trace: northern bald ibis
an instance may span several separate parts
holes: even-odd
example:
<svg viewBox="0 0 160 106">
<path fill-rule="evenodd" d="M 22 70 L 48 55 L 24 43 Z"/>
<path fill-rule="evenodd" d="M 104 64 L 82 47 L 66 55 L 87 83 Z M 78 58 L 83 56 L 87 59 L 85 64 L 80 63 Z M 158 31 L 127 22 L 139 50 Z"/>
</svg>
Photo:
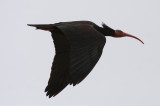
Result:
<svg viewBox="0 0 160 106">
<path fill-rule="evenodd" d="M 52 24 L 38 24 L 40 25 L 33 24 L 29 24 L 27 25 L 35 27 L 38 29 L 49 31 L 51 32 L 53 40 L 54 40 L 55 50 L 56 51 L 53 63 L 52 64 L 50 78 L 48 82 L 48 84 L 45 90 L 47 93 L 46 95 L 50 97 L 55 96 L 60 92 L 69 84 L 74 86 L 79 83 L 89 74 L 96 64 L 101 56 L 106 40 L 105 36 L 118 37 L 130 37 L 134 38 L 138 40 L 142 43 L 144 44 L 140 39 L 132 35 L 126 33 L 120 30 L 115 30 L 102 23 L 102 27 L 95 24 L 95 23 L 88 21 L 73 21 L 71 22 L 63 22 Z"/>
</svg>

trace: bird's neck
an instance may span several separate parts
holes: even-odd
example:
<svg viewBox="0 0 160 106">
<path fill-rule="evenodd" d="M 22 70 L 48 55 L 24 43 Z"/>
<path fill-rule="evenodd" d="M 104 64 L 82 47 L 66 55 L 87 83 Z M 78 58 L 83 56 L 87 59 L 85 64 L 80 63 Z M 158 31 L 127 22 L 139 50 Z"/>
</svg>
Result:
<svg viewBox="0 0 160 106">
<path fill-rule="evenodd" d="M 95 26 L 95 29 L 101 33 L 105 36 L 113 36 L 115 34 L 115 30 L 111 29 L 112 28 L 103 27 Z"/>
</svg>

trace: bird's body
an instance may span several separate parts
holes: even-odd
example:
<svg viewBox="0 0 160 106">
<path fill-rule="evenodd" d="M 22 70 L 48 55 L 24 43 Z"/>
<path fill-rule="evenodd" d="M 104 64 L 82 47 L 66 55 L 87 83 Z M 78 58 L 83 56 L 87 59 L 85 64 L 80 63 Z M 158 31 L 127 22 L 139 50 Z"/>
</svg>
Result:
<svg viewBox="0 0 160 106">
<path fill-rule="evenodd" d="M 45 91 L 49 97 L 55 96 L 61 91 L 69 84 L 71 84 L 75 85 L 81 82 L 91 71 L 94 67 L 98 61 L 102 53 L 106 40 L 105 36 L 119 36 L 116 31 L 112 29 L 104 24 L 103 23 L 103 27 L 98 27 L 95 23 L 88 21 L 75 21 L 71 22 L 62 22 L 54 24 L 42 25 L 30 25 L 28 26 L 33 26 L 39 29 L 50 31 L 52 34 L 52 39 L 53 37 L 56 52 L 52 66 L 51 71 L 50 78 L 48 82 L 48 86 L 46 87 Z M 132 37 L 134 36 L 129 36 Z"/>
</svg>

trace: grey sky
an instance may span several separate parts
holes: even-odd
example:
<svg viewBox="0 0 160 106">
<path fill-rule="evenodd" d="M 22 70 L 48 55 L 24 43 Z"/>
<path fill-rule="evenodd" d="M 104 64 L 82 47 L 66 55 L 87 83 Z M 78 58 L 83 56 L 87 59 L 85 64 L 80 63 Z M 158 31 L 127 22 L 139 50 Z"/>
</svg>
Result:
<svg viewBox="0 0 160 106">
<path fill-rule="evenodd" d="M 160 34 L 159 30 L 160 26 L 160 4 L 159 0 L 83 0 L 10 0 L 1 0 L 0 3 L 0 46 L 0 81 L 1 85 L 0 90 L 0 105 L 3 106 L 160 106 L 160 52 L 159 48 L 160 42 Z M 77 20 L 89 20 L 94 22 L 99 25 L 103 22 L 115 29 L 119 29 L 136 36 L 140 38 L 144 41 L 145 45 L 143 45 L 135 39 L 129 38 L 121 38 L 119 39 L 107 37 L 107 40 L 102 57 L 96 66 L 87 78 L 81 83 L 75 87 L 69 86 L 54 98 L 48 99 L 45 95 L 44 90 L 47 84 L 49 78 L 51 65 L 53 60 L 54 52 L 54 46 L 49 32 L 41 31 L 31 27 L 28 27 L 27 24 L 47 24 L 65 21 L 75 21 Z"/>
</svg>

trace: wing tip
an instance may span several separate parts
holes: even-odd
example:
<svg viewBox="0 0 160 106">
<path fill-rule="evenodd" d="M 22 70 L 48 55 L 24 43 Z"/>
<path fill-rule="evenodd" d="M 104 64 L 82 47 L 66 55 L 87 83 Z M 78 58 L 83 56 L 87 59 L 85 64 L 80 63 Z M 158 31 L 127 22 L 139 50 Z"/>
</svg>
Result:
<svg viewBox="0 0 160 106">
<path fill-rule="evenodd" d="M 46 87 L 45 92 L 46 92 L 46 96 L 50 97 L 48 98 L 54 97 L 62 91 L 68 84 L 69 83 L 64 83 L 64 84 L 60 86 L 61 85 L 54 86 L 56 87 L 52 88 L 48 86 Z"/>
</svg>

